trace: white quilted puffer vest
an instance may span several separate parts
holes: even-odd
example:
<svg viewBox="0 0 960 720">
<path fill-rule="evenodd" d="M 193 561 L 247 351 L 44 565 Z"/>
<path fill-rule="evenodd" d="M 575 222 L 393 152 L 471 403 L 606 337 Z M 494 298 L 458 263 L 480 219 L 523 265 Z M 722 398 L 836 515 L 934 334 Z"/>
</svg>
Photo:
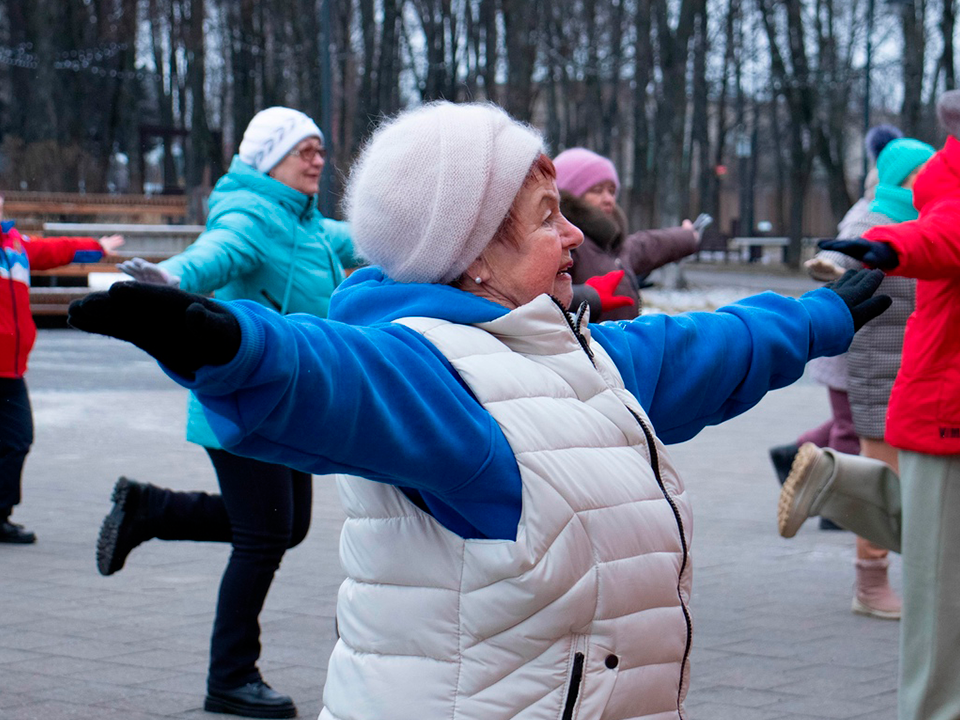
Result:
<svg viewBox="0 0 960 720">
<path fill-rule="evenodd" d="M 692 564 L 687 554 L 692 526 L 686 493 L 660 442 L 651 449 L 652 427 L 607 354 L 584 337 L 555 302 L 546 295 L 492 322 L 472 327 L 423 318 L 401 320 L 438 346 L 500 426 L 516 455 L 522 479 L 522 512 L 515 541 L 463 539 L 443 527 L 392 486 L 343 476 L 338 487 L 348 516 L 341 535 L 341 559 L 347 575 L 337 599 L 340 640 L 331 654 L 321 720 L 571 720 L 680 719 L 686 691 L 691 630 L 688 611 Z"/>
</svg>

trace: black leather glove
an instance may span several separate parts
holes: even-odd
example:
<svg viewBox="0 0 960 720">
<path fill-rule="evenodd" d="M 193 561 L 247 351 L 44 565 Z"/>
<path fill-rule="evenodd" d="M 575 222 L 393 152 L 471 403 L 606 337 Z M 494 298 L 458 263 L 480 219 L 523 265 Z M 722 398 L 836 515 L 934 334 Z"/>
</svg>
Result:
<svg viewBox="0 0 960 720">
<path fill-rule="evenodd" d="M 67 322 L 77 329 L 118 338 L 136 345 L 178 374 L 190 378 L 202 366 L 225 364 L 234 358 L 240 346 L 241 334 L 239 323 L 231 313 L 210 299 L 172 287 L 135 282 L 114 283 L 107 291 L 92 293 L 82 299 L 73 301 L 69 306 Z"/>
<path fill-rule="evenodd" d="M 839 279 L 824 286 L 837 293 L 846 304 L 851 312 L 855 331 L 890 307 L 892 300 L 888 295 L 873 295 L 884 278 L 883 272 L 877 269 L 869 270 L 862 270 L 848 270 Z"/>
<path fill-rule="evenodd" d="M 823 239 L 818 242 L 818 248 L 825 250 L 830 250 L 839 252 L 861 261 L 867 266 L 884 270 L 891 270 L 899 266 L 899 258 L 892 246 L 884 242 L 872 241 L 860 238 L 849 240 Z"/>
</svg>

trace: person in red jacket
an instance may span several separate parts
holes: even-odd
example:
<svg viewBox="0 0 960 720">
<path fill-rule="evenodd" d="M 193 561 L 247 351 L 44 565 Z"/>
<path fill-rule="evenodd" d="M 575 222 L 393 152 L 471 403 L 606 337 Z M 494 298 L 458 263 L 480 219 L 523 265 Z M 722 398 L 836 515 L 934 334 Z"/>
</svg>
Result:
<svg viewBox="0 0 960 720">
<path fill-rule="evenodd" d="M 0 543 L 29 544 L 35 542 L 37 536 L 9 519 L 13 509 L 20 502 L 22 468 L 33 439 L 32 413 L 24 377 L 27 367 L 27 359 L 37 335 L 29 304 L 29 285 L 31 269 L 46 270 L 79 261 L 95 262 L 124 243 L 123 237 L 118 235 L 106 236 L 98 240 L 86 237 L 59 237 L 31 239 L 18 233 L 13 220 L 3 220 L 3 198 L 0 194 L 0 281 L 5 287 L 0 293 Z"/>
<path fill-rule="evenodd" d="M 901 367 L 891 393 L 887 416 L 885 440 L 899 450 L 902 509 L 903 603 L 901 638 L 899 720 L 952 720 L 960 716 L 960 563 L 957 553 L 960 548 L 960 229 L 960 91 L 944 92 L 937 105 L 939 120 L 950 136 L 917 177 L 913 188 L 918 220 L 872 228 L 859 239 L 821 241 L 821 248 L 840 251 L 888 274 L 916 278 L 916 308 L 906 324 Z"/>
</svg>

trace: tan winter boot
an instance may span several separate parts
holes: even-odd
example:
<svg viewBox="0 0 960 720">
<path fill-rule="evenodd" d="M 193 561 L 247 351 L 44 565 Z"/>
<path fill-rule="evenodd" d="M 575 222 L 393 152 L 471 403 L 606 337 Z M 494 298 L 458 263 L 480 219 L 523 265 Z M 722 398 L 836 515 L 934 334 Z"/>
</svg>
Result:
<svg viewBox="0 0 960 720">
<path fill-rule="evenodd" d="M 885 549 L 900 552 L 900 533 L 902 517 L 899 476 L 886 464 L 878 460 L 818 448 L 810 442 L 800 447 L 780 495 L 778 506 L 779 533 L 786 538 L 793 537 L 808 517 L 820 515 Z"/>
<path fill-rule="evenodd" d="M 852 602 L 852 612 L 881 619 L 899 620 L 901 616 L 901 601 L 889 584 L 888 573 L 889 560 L 885 558 L 879 559 L 856 559 L 856 576 L 855 595 Z"/>
<path fill-rule="evenodd" d="M 835 460 L 833 454 L 824 451 L 809 442 L 801 446 L 795 456 L 790 470 L 781 490 L 778 506 L 778 528 L 781 535 L 786 538 L 793 537 L 806 519 L 818 513 L 817 500 L 821 498 L 835 474 Z"/>
</svg>

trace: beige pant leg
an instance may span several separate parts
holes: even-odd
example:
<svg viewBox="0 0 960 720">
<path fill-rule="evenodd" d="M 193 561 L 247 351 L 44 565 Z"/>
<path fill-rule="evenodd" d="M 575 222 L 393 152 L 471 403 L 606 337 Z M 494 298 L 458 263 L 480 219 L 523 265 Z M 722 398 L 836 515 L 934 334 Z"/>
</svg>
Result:
<svg viewBox="0 0 960 720">
<path fill-rule="evenodd" d="M 887 463 L 895 472 L 899 472 L 898 451 L 882 439 L 860 437 L 860 455 Z M 857 535 L 856 542 L 856 555 L 859 560 L 879 560 L 887 557 L 889 550 Z"/>
<path fill-rule="evenodd" d="M 868 458 L 825 450 L 835 462 L 834 470 L 823 494 L 823 499 L 817 514 L 827 518 L 882 548 L 900 552 L 901 542 L 901 517 L 902 511 L 899 476 L 885 463 Z"/>
<path fill-rule="evenodd" d="M 960 560 L 957 555 L 960 550 L 960 456 L 937 456 L 902 451 L 900 456 L 903 490 L 903 578 L 904 593 L 901 632 L 899 720 L 957 720 L 960 716 Z"/>
</svg>

